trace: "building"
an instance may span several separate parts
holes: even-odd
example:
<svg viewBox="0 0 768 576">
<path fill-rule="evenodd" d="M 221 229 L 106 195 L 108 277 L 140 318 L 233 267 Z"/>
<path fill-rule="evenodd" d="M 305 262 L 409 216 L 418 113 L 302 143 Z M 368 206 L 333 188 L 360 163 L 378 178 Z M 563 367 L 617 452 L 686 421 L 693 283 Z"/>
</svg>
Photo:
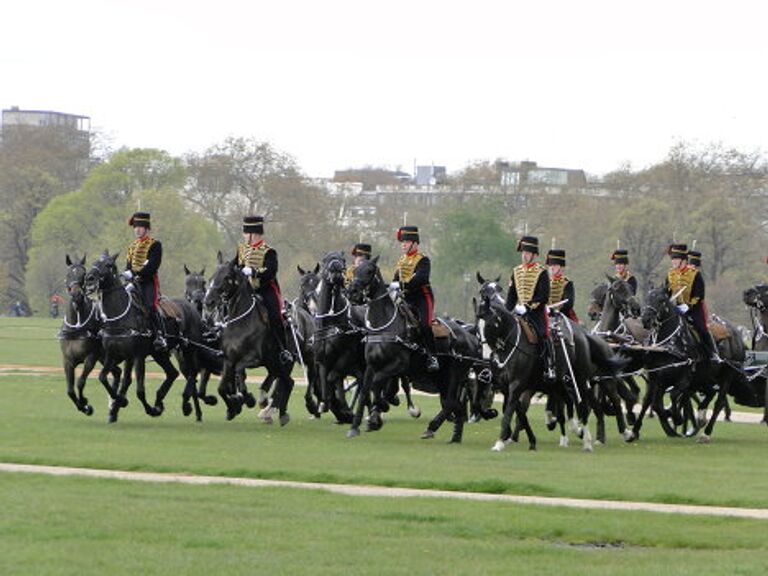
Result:
<svg viewBox="0 0 768 576">
<path fill-rule="evenodd" d="M 74 141 L 90 142 L 90 117 L 53 111 L 33 110 L 22 110 L 18 106 L 14 106 L 9 109 L 2 111 L 2 120 L 0 138 L 6 138 L 16 130 L 31 130 L 49 128 L 60 129 L 64 133 L 70 134 Z"/>
</svg>

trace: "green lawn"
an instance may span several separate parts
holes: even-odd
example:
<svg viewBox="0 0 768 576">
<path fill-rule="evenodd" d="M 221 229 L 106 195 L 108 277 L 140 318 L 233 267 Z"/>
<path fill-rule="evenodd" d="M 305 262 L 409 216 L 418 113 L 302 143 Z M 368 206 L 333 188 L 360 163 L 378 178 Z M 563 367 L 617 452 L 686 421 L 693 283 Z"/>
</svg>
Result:
<svg viewBox="0 0 768 576">
<path fill-rule="evenodd" d="M 736 519 L 674 516 L 662 514 L 598 511 L 430 499 L 352 497 L 284 489 L 260 489 L 214 486 L 157 485 L 127 481 L 45 477 L 25 474 L 1 474 L 0 485 L 0 573 L 17 575 L 102 574 L 118 575 L 303 574 L 588 574 L 592 575 L 641 574 L 687 575 L 764 574 L 768 563 L 765 522 Z"/>
</svg>

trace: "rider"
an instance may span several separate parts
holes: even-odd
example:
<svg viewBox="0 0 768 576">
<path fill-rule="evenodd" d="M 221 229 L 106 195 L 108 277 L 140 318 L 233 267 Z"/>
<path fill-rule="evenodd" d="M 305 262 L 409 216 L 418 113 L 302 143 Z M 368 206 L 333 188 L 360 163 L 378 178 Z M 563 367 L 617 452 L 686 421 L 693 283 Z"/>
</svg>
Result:
<svg viewBox="0 0 768 576">
<path fill-rule="evenodd" d="M 289 364 L 293 358 L 286 345 L 286 337 L 283 311 L 283 300 L 277 278 L 278 266 L 278 255 L 275 249 L 267 245 L 263 239 L 264 227 L 264 221 L 263 216 L 257 215 L 243 217 L 243 242 L 238 245 L 238 265 L 242 266 L 242 273 L 249 278 L 251 286 L 256 294 L 260 295 L 266 307 L 272 333 L 277 343 L 280 353 L 280 361 L 284 364 Z"/>
<path fill-rule="evenodd" d="M 397 233 L 397 239 L 401 244 L 402 254 L 396 265 L 393 281 L 402 291 L 406 303 L 417 312 L 422 334 L 427 351 L 427 371 L 433 372 L 439 370 L 439 364 L 435 354 L 435 343 L 431 325 L 433 317 L 434 305 L 434 298 L 430 283 L 430 277 L 431 265 L 429 257 L 419 251 L 420 238 L 417 226 L 401 226 Z"/>
<path fill-rule="evenodd" d="M 521 316 L 525 316 L 536 332 L 540 342 L 544 343 L 544 347 L 546 362 L 546 377 L 553 380 L 555 376 L 554 365 L 554 346 L 549 336 L 548 320 L 546 308 L 549 301 L 550 287 L 549 281 L 544 267 L 534 260 L 539 252 L 538 238 L 533 236 L 523 236 L 518 242 L 517 251 L 521 253 L 522 263 L 514 268 L 511 275 L 507 297 L 506 307 Z"/>
<path fill-rule="evenodd" d="M 711 360 L 717 363 L 722 361 L 717 352 L 716 345 L 707 327 L 707 320 L 706 305 L 704 301 L 705 293 L 705 286 L 702 274 L 696 269 L 688 265 L 688 250 L 686 244 L 671 244 L 668 250 L 672 265 L 665 281 L 665 287 L 669 296 L 677 295 L 675 301 L 679 312 L 689 319 L 700 338 L 701 344 Z"/>
<path fill-rule="evenodd" d="M 153 346 L 158 349 L 162 349 L 168 346 L 163 335 L 162 321 L 158 310 L 159 290 L 158 272 L 162 259 L 162 246 L 161 242 L 150 236 L 149 232 L 151 228 L 150 213 L 138 211 L 134 213 L 129 220 L 129 225 L 133 227 L 135 239 L 128 247 L 126 268 L 122 275 L 125 279 L 133 282 L 128 284 L 128 289 L 132 290 L 136 286 L 148 311 L 154 334 Z"/>
<path fill-rule="evenodd" d="M 628 255 L 628 250 L 624 249 L 615 249 L 611 257 L 614 263 L 615 269 L 614 278 L 626 281 L 629 285 L 633 295 L 636 294 L 638 286 L 637 278 L 629 271 L 628 266 L 629 262 Z"/>
<path fill-rule="evenodd" d="M 355 270 L 364 260 L 368 260 L 371 258 L 372 248 L 370 244 L 364 243 L 356 243 L 352 249 L 351 254 L 353 258 L 352 264 L 346 268 L 345 275 L 345 286 L 349 286 L 353 279 Z"/>
<path fill-rule="evenodd" d="M 550 281 L 550 293 L 548 303 L 549 307 L 562 301 L 564 303 L 559 307 L 559 311 L 575 323 L 580 323 L 574 309 L 575 297 L 575 290 L 573 281 L 568 278 L 562 273 L 566 265 L 566 257 L 565 250 L 559 249 L 550 249 L 547 255 L 546 262 L 548 269 Z"/>
</svg>

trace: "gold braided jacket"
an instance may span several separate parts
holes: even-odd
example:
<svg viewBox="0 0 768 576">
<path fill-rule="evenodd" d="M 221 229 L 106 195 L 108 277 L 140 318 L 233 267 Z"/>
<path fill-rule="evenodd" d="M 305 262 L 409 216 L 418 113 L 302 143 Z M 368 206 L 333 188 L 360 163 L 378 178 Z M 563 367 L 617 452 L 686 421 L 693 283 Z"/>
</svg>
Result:
<svg viewBox="0 0 768 576">
<path fill-rule="evenodd" d="M 559 276 L 550 279 L 550 294 L 548 304 L 551 305 L 558 303 L 563 300 L 563 295 L 566 287 L 570 280 L 564 275 Z"/>
<path fill-rule="evenodd" d="M 619 279 L 626 281 L 629 281 L 633 276 L 633 275 L 629 270 L 625 270 L 625 272 L 621 274 L 617 273 L 614 274 L 614 278 Z"/>
<path fill-rule="evenodd" d="M 684 270 L 674 268 L 669 271 L 667 279 L 669 289 L 672 296 L 680 290 L 684 288 L 683 292 L 677 297 L 676 304 L 680 304 L 684 303 L 690 306 L 696 305 L 701 298 L 691 296 L 693 284 L 698 271 L 687 266 Z"/>
<path fill-rule="evenodd" d="M 264 267 L 264 262 L 266 254 L 271 248 L 264 242 L 262 242 L 257 246 L 241 243 L 238 247 L 238 264 L 241 266 L 247 266 L 253 269 L 253 274 L 250 280 L 251 286 L 255 289 L 260 288 L 260 279 L 256 276 L 258 271 Z"/>
<path fill-rule="evenodd" d="M 545 268 L 537 261 L 534 265 L 529 267 L 523 264 L 516 266 L 513 270 L 512 275 L 514 282 L 519 304 L 527 305 L 535 309 L 539 303 L 531 303 L 539 277 L 543 273 L 545 273 Z"/>
<path fill-rule="evenodd" d="M 395 270 L 398 275 L 399 281 L 403 284 L 409 283 L 415 273 L 415 269 L 420 260 L 424 257 L 419 251 L 411 255 L 406 254 L 402 254 L 398 261 Z"/>
<path fill-rule="evenodd" d="M 345 286 L 349 286 L 354 278 L 354 274 L 356 267 L 354 264 L 350 264 L 346 269 L 345 274 Z"/>
<path fill-rule="evenodd" d="M 148 236 L 142 239 L 135 239 L 129 246 L 127 254 L 127 259 L 134 274 L 135 274 L 141 271 L 147 261 L 150 247 L 154 244 L 155 240 Z"/>
</svg>

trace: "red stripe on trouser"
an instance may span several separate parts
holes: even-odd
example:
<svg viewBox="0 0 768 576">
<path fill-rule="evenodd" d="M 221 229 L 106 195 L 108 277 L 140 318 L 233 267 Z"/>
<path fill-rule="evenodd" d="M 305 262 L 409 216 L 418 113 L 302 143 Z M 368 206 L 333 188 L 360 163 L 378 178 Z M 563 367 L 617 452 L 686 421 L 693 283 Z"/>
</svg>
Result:
<svg viewBox="0 0 768 576">
<path fill-rule="evenodd" d="M 705 301 L 701 301 L 701 312 L 703 316 L 703 324 L 706 330 L 707 328 L 708 330 L 708 313 Z"/>
<path fill-rule="evenodd" d="M 544 332 L 546 337 L 549 338 L 550 334 L 549 326 L 549 322 L 548 311 L 546 306 L 545 305 L 543 310 L 544 322 Z"/>
<path fill-rule="evenodd" d="M 427 325 L 431 325 L 433 318 L 433 314 L 434 304 L 432 296 L 426 288 L 423 288 L 423 293 L 426 301 L 427 317 L 426 321 Z"/>
<path fill-rule="evenodd" d="M 159 282 L 159 278 L 156 274 L 153 279 L 154 290 L 154 294 L 153 309 L 157 310 L 159 304 L 160 288 Z"/>
<path fill-rule="evenodd" d="M 271 282 L 270 287 L 275 294 L 276 300 L 278 306 L 278 310 L 281 314 L 284 308 L 284 304 L 282 296 L 279 288 L 275 282 Z"/>
</svg>

